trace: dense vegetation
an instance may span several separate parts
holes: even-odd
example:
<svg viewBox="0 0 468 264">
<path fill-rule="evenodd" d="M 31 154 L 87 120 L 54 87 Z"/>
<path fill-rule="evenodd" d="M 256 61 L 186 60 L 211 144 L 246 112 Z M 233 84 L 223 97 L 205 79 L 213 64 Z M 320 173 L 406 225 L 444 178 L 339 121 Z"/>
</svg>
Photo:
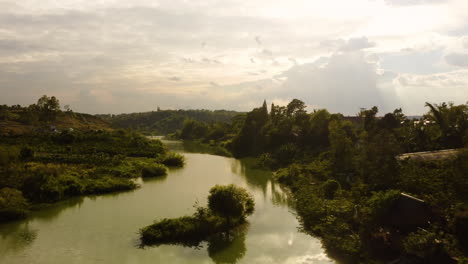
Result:
<svg viewBox="0 0 468 264">
<path fill-rule="evenodd" d="M 194 120 L 208 123 L 215 122 L 226 122 L 230 121 L 232 117 L 239 113 L 234 111 L 218 110 L 213 111 L 207 110 L 161 110 L 156 111 L 139 113 L 112 115 L 99 115 L 97 116 L 111 123 L 114 127 L 131 129 L 148 134 L 164 135 L 175 132 L 182 129 L 186 120 Z"/>
<path fill-rule="evenodd" d="M 39 100 L 37 105 L 28 107 L 33 115 L 41 117 L 34 125 L 32 129 L 23 133 L 2 135 L 0 143 L 0 221 L 17 219 L 26 216 L 27 212 L 33 205 L 45 203 L 53 203 L 74 196 L 89 194 L 98 194 L 119 191 L 131 190 L 137 187 L 134 179 L 138 177 L 151 177 L 165 175 L 167 170 L 166 166 L 183 166 L 184 162 L 183 156 L 168 152 L 159 140 L 150 140 L 137 133 L 121 130 L 71 129 L 47 128 L 61 113 L 57 98 L 44 96 Z"/>
<path fill-rule="evenodd" d="M 254 201 L 251 195 L 245 189 L 232 185 L 222 186 L 217 185 L 210 189 L 210 193 L 208 197 L 208 208 L 196 206 L 196 212 L 191 216 L 185 216 L 173 219 L 164 219 L 144 228 L 140 229 L 140 238 L 143 245 L 156 245 L 164 243 L 179 244 L 190 246 L 197 246 L 203 241 L 209 240 L 212 236 L 219 233 L 228 232 L 228 233 L 240 225 L 245 224 L 247 216 L 253 213 L 254 207 Z"/>
<path fill-rule="evenodd" d="M 205 123 L 197 121 L 187 121 L 180 133 L 175 136 L 225 148 L 237 157 L 255 156 L 260 165 L 277 170 L 276 177 L 278 181 L 290 187 L 295 198 L 298 215 L 304 231 L 321 237 L 329 253 L 350 263 L 377 262 L 397 259 L 414 263 L 450 263 L 468 256 L 468 243 L 466 237 L 468 224 L 468 154 L 462 149 L 468 145 L 468 104 L 426 104 L 430 111 L 419 119 L 408 119 L 399 108 L 378 118 L 378 107 L 361 111 L 357 117 L 346 117 L 340 114 L 332 114 L 323 109 L 307 113 L 305 103 L 294 98 L 287 106 L 272 105 L 269 112 L 266 103 L 250 112 L 233 118 L 231 123 Z M 424 205 L 429 208 L 428 221 L 415 226 L 405 225 L 405 221 L 411 222 L 410 217 L 401 216 L 403 223 L 397 224 L 388 220 L 399 216 L 398 204 L 403 192 L 424 200 Z M 410 152 L 429 151 L 441 149 L 459 149 L 456 157 L 447 159 L 419 160 L 415 159 L 399 160 L 396 155 Z"/>
</svg>

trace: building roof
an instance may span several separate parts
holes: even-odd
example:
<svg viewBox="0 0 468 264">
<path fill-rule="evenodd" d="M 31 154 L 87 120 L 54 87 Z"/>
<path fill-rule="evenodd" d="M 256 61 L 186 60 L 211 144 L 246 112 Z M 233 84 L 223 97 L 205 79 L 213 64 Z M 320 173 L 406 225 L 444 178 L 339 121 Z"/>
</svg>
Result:
<svg viewBox="0 0 468 264">
<path fill-rule="evenodd" d="M 458 154 L 460 153 L 461 149 L 448 149 L 444 150 L 432 151 L 420 152 L 406 153 L 395 156 L 397 160 L 405 160 L 410 159 L 418 161 L 431 161 L 436 160 L 453 159 L 457 158 Z"/>
</svg>

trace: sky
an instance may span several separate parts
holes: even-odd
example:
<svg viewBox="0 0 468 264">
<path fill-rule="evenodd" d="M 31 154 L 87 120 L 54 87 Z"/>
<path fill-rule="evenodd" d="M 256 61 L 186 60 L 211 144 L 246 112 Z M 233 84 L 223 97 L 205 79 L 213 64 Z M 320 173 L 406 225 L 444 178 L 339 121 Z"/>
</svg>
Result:
<svg viewBox="0 0 468 264">
<path fill-rule="evenodd" d="M 0 0 L 0 104 L 14 104 L 29 105 L 45 94 L 58 97 L 62 105 L 69 105 L 74 111 L 90 113 L 124 113 L 156 110 L 158 106 L 162 109 L 222 109 L 246 111 L 261 105 L 264 99 L 269 103 L 284 105 L 295 98 L 305 101 L 309 111 L 326 107 L 329 111 L 352 115 L 358 113 L 360 108 L 369 108 L 376 105 L 382 114 L 401 107 L 406 115 L 416 115 L 428 112 L 424 102 L 438 103 L 447 102 L 462 104 L 468 102 L 468 0 L 257 0 L 131 0 Z"/>
</svg>

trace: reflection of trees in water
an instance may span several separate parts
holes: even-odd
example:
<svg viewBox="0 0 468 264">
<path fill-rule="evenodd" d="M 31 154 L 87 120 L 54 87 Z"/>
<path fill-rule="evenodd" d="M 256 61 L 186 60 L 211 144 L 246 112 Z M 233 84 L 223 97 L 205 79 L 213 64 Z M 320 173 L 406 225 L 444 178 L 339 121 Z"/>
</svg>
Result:
<svg viewBox="0 0 468 264">
<path fill-rule="evenodd" d="M 23 220 L 23 221 L 13 223 L 3 224 L 0 227 L 0 245 L 2 245 L 0 248 L 0 256 L 4 256 L 9 252 L 17 252 L 22 250 L 33 243 L 36 238 L 38 233 L 37 230 L 31 229 L 27 221 Z"/>
<path fill-rule="evenodd" d="M 245 238 L 246 233 L 248 228 L 248 224 L 246 224 L 233 231 L 225 233 L 218 234 L 211 237 L 208 241 L 208 254 L 211 259 L 216 263 L 236 263 L 245 256 L 246 251 Z"/>
<path fill-rule="evenodd" d="M 76 198 L 72 198 L 53 204 L 46 208 L 43 208 L 37 211 L 33 212 L 29 218 L 30 219 L 38 219 L 51 221 L 58 217 L 65 209 L 76 207 L 80 207 L 84 200 L 84 197 L 74 197 Z"/>
<path fill-rule="evenodd" d="M 289 207 L 293 207 L 293 200 L 291 196 L 288 192 L 287 190 L 283 189 L 285 187 L 283 187 L 279 184 L 272 181 L 271 182 L 271 199 L 273 204 L 276 205 L 286 205 Z"/>
<path fill-rule="evenodd" d="M 24 250 L 26 247 L 31 245 L 38 236 L 38 231 L 30 227 L 30 222 L 35 219 L 39 219 L 43 221 L 51 221 L 58 217 L 65 209 L 82 205 L 84 198 L 82 197 L 77 197 L 57 203 L 33 212 L 27 219 L 0 224 L 0 256 L 4 255 L 8 252 L 14 252 Z"/>
<path fill-rule="evenodd" d="M 268 195 L 271 194 L 271 200 L 274 205 L 284 205 L 291 206 L 293 205 L 292 200 L 286 191 L 277 183 L 271 180 L 272 174 L 270 171 L 263 169 L 259 168 L 255 159 L 247 159 L 237 160 L 233 159 L 231 163 L 231 171 L 235 173 L 243 176 L 246 180 L 248 185 L 253 188 L 261 190 L 265 198 L 268 198 Z"/>
<path fill-rule="evenodd" d="M 145 183 L 158 182 L 162 182 L 166 180 L 167 178 L 167 174 L 163 175 L 154 177 L 148 177 L 142 178 L 142 182 Z"/>
<path fill-rule="evenodd" d="M 233 159 L 231 162 L 231 171 L 242 176 L 246 179 L 248 185 L 256 189 L 260 189 L 266 198 L 267 189 L 267 185 L 271 177 L 271 172 L 260 168 L 256 164 L 256 160 L 254 159 L 247 158 L 241 160 Z"/>
</svg>

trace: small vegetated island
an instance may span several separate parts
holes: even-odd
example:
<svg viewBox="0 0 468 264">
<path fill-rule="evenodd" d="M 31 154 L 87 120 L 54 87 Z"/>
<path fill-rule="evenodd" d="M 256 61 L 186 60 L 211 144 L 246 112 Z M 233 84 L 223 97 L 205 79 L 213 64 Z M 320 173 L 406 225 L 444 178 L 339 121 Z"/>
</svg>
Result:
<svg viewBox="0 0 468 264">
<path fill-rule="evenodd" d="M 173 219 L 163 219 L 140 230 L 140 237 L 142 245 L 177 244 L 189 246 L 198 246 L 202 241 L 206 241 L 212 236 L 221 233 L 227 233 L 246 223 L 246 217 L 253 213 L 255 204 L 252 196 L 243 188 L 231 184 L 226 186 L 217 185 L 210 189 L 208 199 L 208 207 L 197 207 L 195 213 L 191 216 L 185 216 Z"/>
<path fill-rule="evenodd" d="M 57 202 L 74 196 L 106 193 L 131 190 L 138 187 L 134 180 L 139 177 L 153 177 L 166 175 L 168 166 L 184 166 L 184 157 L 180 154 L 169 152 L 160 140 L 152 140 L 132 131 L 111 128 L 108 123 L 91 115 L 76 113 L 70 110 L 61 111 L 58 99 L 54 97 L 43 96 L 34 104 L 27 107 L 15 106 L 0 106 L 0 222 L 26 217 L 29 210 L 36 208 L 42 205 Z"/>
</svg>

